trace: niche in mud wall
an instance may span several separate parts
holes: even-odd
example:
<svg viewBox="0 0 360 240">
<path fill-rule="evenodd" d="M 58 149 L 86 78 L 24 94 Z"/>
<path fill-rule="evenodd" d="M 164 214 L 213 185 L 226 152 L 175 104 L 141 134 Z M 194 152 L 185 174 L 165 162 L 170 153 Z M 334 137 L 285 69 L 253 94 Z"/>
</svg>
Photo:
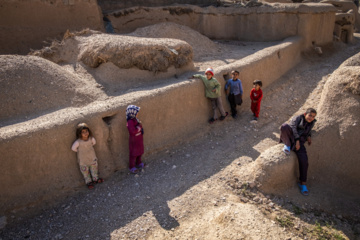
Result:
<svg viewBox="0 0 360 240">
<path fill-rule="evenodd" d="M 227 80 L 231 78 L 231 74 L 227 72 L 228 73 L 224 73 L 223 76 L 224 81 L 227 82 Z"/>
<path fill-rule="evenodd" d="M 113 132 L 114 130 L 113 125 L 115 117 L 116 119 L 116 115 L 117 114 L 113 115 L 102 117 L 102 121 L 106 124 L 107 128 L 106 132 L 108 133 L 104 135 L 104 138 L 106 145 L 110 152 L 112 152 L 112 147 L 114 132 Z"/>
<path fill-rule="evenodd" d="M 346 25 L 340 26 L 342 25 L 335 24 L 334 31 L 334 39 L 338 41 L 344 42 L 345 43 L 349 43 L 353 42 L 354 39 L 353 34 L 354 32 L 353 25 Z"/>
<path fill-rule="evenodd" d="M 102 117 L 102 120 L 108 125 L 106 126 L 111 126 L 111 124 L 113 120 L 116 116 L 117 115 L 112 115 L 110 116 Z"/>
</svg>

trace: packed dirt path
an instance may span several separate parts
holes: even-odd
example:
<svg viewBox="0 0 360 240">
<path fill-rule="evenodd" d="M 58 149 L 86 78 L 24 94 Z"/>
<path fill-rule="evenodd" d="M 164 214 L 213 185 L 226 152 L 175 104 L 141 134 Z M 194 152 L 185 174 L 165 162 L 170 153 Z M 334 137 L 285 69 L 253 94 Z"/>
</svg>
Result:
<svg viewBox="0 0 360 240">
<path fill-rule="evenodd" d="M 230 117 L 221 122 L 206 126 L 207 130 L 191 139 L 180 139 L 176 146 L 151 155 L 147 155 L 145 161 L 149 164 L 140 174 L 130 175 L 126 170 L 117 172 L 91 192 L 84 187 L 78 188 L 65 199 L 61 199 L 54 205 L 44 203 L 42 210 L 26 208 L 26 214 L 22 211 L 14 212 L 6 227 L 0 231 L 0 239 L 205 239 L 321 239 L 317 233 L 323 230 L 322 225 L 330 223 L 334 235 L 324 235 L 326 239 L 356 239 L 353 228 L 359 226 L 359 222 L 352 222 L 341 216 L 325 212 L 320 207 L 311 204 L 326 200 L 326 196 L 311 195 L 306 199 L 295 189 L 289 192 L 288 198 L 282 199 L 275 196 L 263 196 L 259 193 L 243 190 L 262 197 L 262 205 L 253 200 L 244 200 L 236 189 L 236 182 L 243 186 L 241 175 L 237 175 L 240 169 L 245 170 L 248 163 L 256 160 L 259 155 L 267 149 L 277 144 L 279 135 L 279 126 L 295 114 L 302 113 L 308 106 L 316 107 L 324 84 L 328 76 L 345 60 L 360 51 L 360 42 L 358 36 L 355 43 L 351 45 L 336 44 L 333 48 L 322 49 L 324 53 L 321 57 L 313 53 L 305 54 L 301 63 L 269 87 L 263 89 L 264 95 L 259 121 L 255 124 L 250 122 L 252 116 L 248 100 L 240 108 L 239 118 L 235 120 Z M 244 98 L 248 98 L 249 92 L 245 92 Z M 205 124 L 208 116 L 204 116 Z M 315 230 L 311 231 L 311 225 Z"/>
</svg>

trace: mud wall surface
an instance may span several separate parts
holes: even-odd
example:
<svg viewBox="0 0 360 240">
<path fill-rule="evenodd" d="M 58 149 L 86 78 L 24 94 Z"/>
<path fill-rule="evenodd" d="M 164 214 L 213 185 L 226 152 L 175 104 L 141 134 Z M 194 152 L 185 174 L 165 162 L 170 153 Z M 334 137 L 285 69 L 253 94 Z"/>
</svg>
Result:
<svg viewBox="0 0 360 240">
<path fill-rule="evenodd" d="M 207 6 L 213 4 L 215 4 L 219 1 L 215 0 L 179 0 L 175 1 L 163 0 L 134 0 L 130 1 L 122 0 L 98 0 L 98 3 L 102 9 L 103 12 L 109 12 L 125 8 L 129 8 L 139 6 L 154 7 L 161 6 L 165 6 L 177 4 L 187 4 L 198 5 Z"/>
<path fill-rule="evenodd" d="M 117 33 L 128 33 L 133 31 L 137 28 L 168 21 L 188 26 L 208 37 L 215 39 L 221 39 L 255 41 L 275 41 L 282 40 L 288 37 L 298 35 L 302 36 L 305 42 L 305 47 L 309 47 L 313 42 L 320 45 L 332 42 L 335 17 L 335 8 L 329 4 L 270 4 L 259 7 L 216 8 L 212 6 L 204 8 L 188 5 L 160 7 L 136 7 L 120 10 L 107 15 Z M 61 38 L 67 29 L 74 31 L 87 28 L 104 31 L 102 14 L 96 0 L 35 0 L 29 1 L 14 0 L 10 1 L 3 1 L 0 5 L 0 54 L 26 54 L 32 49 L 40 49 L 46 40 L 57 38 Z"/>
<path fill-rule="evenodd" d="M 320 186 L 339 198 L 344 198 L 344 196 L 349 196 L 356 199 L 358 204 L 360 196 L 360 166 L 359 162 L 360 150 L 358 141 L 360 109 L 360 80 L 359 76 L 360 70 L 360 55 L 359 53 L 344 62 L 338 69 L 334 71 L 324 85 L 324 89 L 321 94 L 320 102 L 318 108 L 317 121 L 313 130 L 311 147 L 306 147 L 309 159 L 308 182 L 312 188 Z M 282 151 L 283 144 L 279 144 L 265 151 L 254 163 L 254 167 L 251 173 L 256 181 L 261 185 L 260 189 L 269 194 L 284 195 L 289 188 L 293 188 L 298 176 L 298 161 L 295 153 L 291 152 L 290 156 L 286 156 Z"/>
<path fill-rule="evenodd" d="M 40 48 L 44 45 L 43 41 L 56 38 L 61 39 L 67 29 L 74 31 L 89 28 L 97 30 L 103 30 L 103 23 L 101 11 L 96 0 L 33 0 L 29 1 L 17 0 L 1 1 L 0 6 L 0 54 L 27 54 L 32 49 L 36 49 Z"/>
<path fill-rule="evenodd" d="M 201 80 L 190 80 L 184 79 L 179 82 L 137 93 L 136 98 L 130 93 L 104 101 L 93 102 L 87 106 L 76 108 L 68 108 L 21 123 L 1 128 L 0 135 L 0 162 L 4 174 L 0 174 L 0 181 L 5 183 L 0 192 L 0 214 L 4 214 L 9 210 L 33 203 L 35 205 L 44 199 L 59 196 L 64 193 L 66 189 L 72 189 L 83 184 L 83 179 L 78 166 L 75 153 L 69 150 L 75 138 L 75 128 L 78 123 L 84 121 L 88 123 L 97 141 L 95 148 L 99 162 L 100 175 L 106 178 L 117 170 L 127 168 L 128 162 L 128 132 L 126 127 L 125 110 L 128 104 L 134 104 L 141 107 L 141 119 L 145 132 L 144 137 L 145 151 L 144 160 L 146 155 L 175 144 L 179 144 L 207 131 L 206 118 L 212 112 L 210 104 L 204 95 L 204 88 Z M 264 49 L 255 54 L 228 65 L 215 69 L 215 76 L 224 87 L 223 75 L 229 74 L 233 68 L 239 69 L 244 91 L 250 91 L 254 77 L 262 79 L 266 87 L 300 61 L 301 38 L 297 37 L 288 39 L 278 45 Z M 224 93 L 222 102 L 226 102 Z"/>
<path fill-rule="evenodd" d="M 212 39 L 242 40 L 249 41 L 276 41 L 285 39 L 285 38 L 298 35 L 304 38 L 305 48 L 311 46 L 313 42 L 319 45 L 327 44 L 332 42 L 335 19 L 335 8 L 328 4 L 275 4 L 258 7 L 246 8 L 242 7 L 234 8 L 216 8 L 212 6 L 204 8 L 193 6 L 188 6 L 148 7 L 141 7 L 126 9 L 109 14 L 108 17 L 112 23 L 116 32 L 121 33 L 128 33 L 133 31 L 137 28 L 146 26 L 166 21 L 174 22 L 180 24 L 185 25 Z"/>
<path fill-rule="evenodd" d="M 360 71 L 360 55 L 359 53 L 345 61 L 336 71 L 334 71 L 325 84 L 323 93 L 322 93 L 319 107 L 318 128 L 319 135 L 317 136 L 318 140 L 313 144 L 318 150 L 313 156 L 314 162 L 311 174 L 316 176 L 319 182 L 337 189 L 341 192 L 351 193 L 360 199 L 360 166 L 359 162 L 360 150 L 358 141 L 360 128 L 359 124 L 360 112 L 360 79 L 359 75 Z"/>
</svg>

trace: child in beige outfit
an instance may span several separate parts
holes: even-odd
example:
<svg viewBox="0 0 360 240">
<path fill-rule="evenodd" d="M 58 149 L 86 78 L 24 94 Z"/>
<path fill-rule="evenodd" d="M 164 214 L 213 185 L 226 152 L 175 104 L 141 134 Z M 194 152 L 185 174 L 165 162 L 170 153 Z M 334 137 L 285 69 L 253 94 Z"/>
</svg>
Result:
<svg viewBox="0 0 360 240">
<path fill-rule="evenodd" d="M 71 149 L 75 152 L 77 152 L 77 157 L 81 172 L 84 176 L 85 182 L 89 189 L 94 189 L 94 183 L 102 183 L 103 179 L 98 177 L 98 166 L 96 154 L 93 146 L 97 143 L 94 137 L 93 138 L 89 127 L 84 123 L 80 123 L 77 127 L 76 134 L 78 139 L 74 142 Z"/>
</svg>

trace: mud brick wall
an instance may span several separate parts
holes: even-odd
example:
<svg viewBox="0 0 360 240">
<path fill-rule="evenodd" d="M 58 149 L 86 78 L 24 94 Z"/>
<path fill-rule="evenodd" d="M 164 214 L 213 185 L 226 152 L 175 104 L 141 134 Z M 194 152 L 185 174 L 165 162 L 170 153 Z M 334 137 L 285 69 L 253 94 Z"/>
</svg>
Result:
<svg viewBox="0 0 360 240">
<path fill-rule="evenodd" d="M 0 54 L 27 54 L 32 49 L 38 49 L 45 45 L 43 42 L 49 40 L 50 43 L 53 38 L 61 39 L 68 28 L 71 31 L 81 30 L 87 28 L 104 31 L 104 29 L 101 11 L 96 0 L 33 0 L 29 1 L 15 0 L 9 1 L 1 1 L 0 6 Z"/>
<path fill-rule="evenodd" d="M 190 4 L 195 5 L 206 6 L 214 4 L 217 4 L 218 0 L 179 0 L 175 1 L 163 0 L 134 0 L 130 1 L 122 0 L 98 0 L 98 2 L 104 13 L 105 12 L 111 12 L 115 10 L 140 6 L 152 7 L 165 6 L 177 4 Z"/>
</svg>

